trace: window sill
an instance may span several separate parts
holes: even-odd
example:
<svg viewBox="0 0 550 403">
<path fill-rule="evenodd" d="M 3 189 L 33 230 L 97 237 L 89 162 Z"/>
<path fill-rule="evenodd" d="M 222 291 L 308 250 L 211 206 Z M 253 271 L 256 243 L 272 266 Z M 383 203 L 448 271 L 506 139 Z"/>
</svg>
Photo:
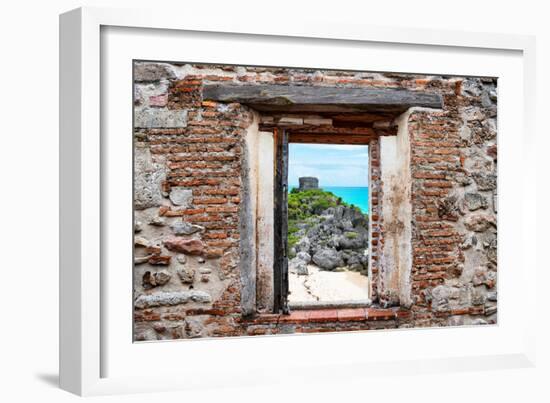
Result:
<svg viewBox="0 0 550 403">
<path fill-rule="evenodd" d="M 329 309 L 364 308 L 370 307 L 372 303 L 368 298 L 364 300 L 350 300 L 346 301 L 326 302 L 290 302 L 288 303 L 290 311 L 301 310 L 308 310 Z"/>
<path fill-rule="evenodd" d="M 382 309 L 361 307 L 363 308 L 314 309 L 292 311 L 289 315 L 279 314 L 262 314 L 244 321 L 255 324 L 278 323 L 290 323 L 288 324 L 307 323 L 338 322 L 364 322 L 388 320 L 406 319 L 411 316 L 411 312 L 397 308 Z"/>
</svg>

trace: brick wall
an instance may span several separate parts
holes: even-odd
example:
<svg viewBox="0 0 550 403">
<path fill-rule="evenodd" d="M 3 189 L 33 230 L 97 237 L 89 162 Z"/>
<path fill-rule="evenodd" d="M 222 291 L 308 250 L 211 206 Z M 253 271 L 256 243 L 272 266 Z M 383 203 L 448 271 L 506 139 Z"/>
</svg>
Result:
<svg viewBox="0 0 550 403">
<path fill-rule="evenodd" d="M 200 337 L 405 327 L 496 323 L 496 80 L 490 79 L 294 69 L 152 63 L 136 63 L 134 70 L 135 220 L 135 259 L 134 270 L 135 340 L 149 340 Z M 412 241 L 413 263 L 411 274 L 413 304 L 410 309 L 347 311 L 301 313 L 297 311 L 289 317 L 266 315 L 243 319 L 240 313 L 239 224 L 242 193 L 244 135 L 252 119 L 252 111 L 243 105 L 216 103 L 202 100 L 202 84 L 220 81 L 251 85 L 255 83 L 376 88 L 402 88 L 435 92 L 444 95 L 444 110 L 413 110 L 408 121 L 411 152 L 413 227 Z M 377 163 L 378 141 L 371 142 L 371 269 L 374 298 L 377 290 L 378 249 L 383 243 L 383 230 L 380 226 L 379 192 Z"/>
<path fill-rule="evenodd" d="M 380 277 L 379 278 L 380 249 L 383 243 L 382 233 L 381 208 L 382 191 L 380 169 L 380 148 L 379 139 L 369 142 L 369 235 L 370 243 L 368 276 L 370 284 L 370 299 L 374 301 L 378 301 L 378 293 Z"/>
</svg>

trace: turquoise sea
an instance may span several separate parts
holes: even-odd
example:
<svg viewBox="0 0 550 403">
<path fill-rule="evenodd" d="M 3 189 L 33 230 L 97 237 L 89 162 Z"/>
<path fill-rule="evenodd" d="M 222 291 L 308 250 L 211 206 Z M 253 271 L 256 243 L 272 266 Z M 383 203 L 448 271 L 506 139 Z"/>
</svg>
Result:
<svg viewBox="0 0 550 403">
<path fill-rule="evenodd" d="M 360 208 L 363 213 L 368 213 L 368 187 L 327 187 L 323 187 L 324 190 L 329 191 L 338 196 L 342 198 L 346 203 L 355 205 Z"/>
<path fill-rule="evenodd" d="M 346 203 L 355 205 L 360 208 L 363 213 L 368 213 L 368 187 L 339 187 L 325 186 L 321 189 L 331 192 L 337 196 L 341 197 Z M 291 186 L 291 190 L 292 188 L 295 186 Z"/>
</svg>

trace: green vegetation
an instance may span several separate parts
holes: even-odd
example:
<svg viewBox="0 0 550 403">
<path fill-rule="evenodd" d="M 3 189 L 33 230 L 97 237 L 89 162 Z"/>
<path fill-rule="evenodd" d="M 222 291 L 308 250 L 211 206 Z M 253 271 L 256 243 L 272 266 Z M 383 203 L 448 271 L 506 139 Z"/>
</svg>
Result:
<svg viewBox="0 0 550 403">
<path fill-rule="evenodd" d="M 319 216 L 322 212 L 331 207 L 335 207 L 341 205 L 359 210 L 357 207 L 346 203 L 339 197 L 330 192 L 319 189 L 313 189 L 301 191 L 294 187 L 288 194 L 288 247 L 290 252 L 301 238 L 295 234 L 305 226 L 300 224 L 307 224 L 306 228 L 325 220 L 325 217 Z M 345 234 L 350 239 L 357 237 L 357 233 L 349 232 Z"/>
<path fill-rule="evenodd" d="M 346 238 L 351 239 L 356 239 L 358 237 L 358 233 L 356 232 L 346 232 L 345 234 Z"/>
<path fill-rule="evenodd" d="M 294 187 L 288 195 L 288 214 L 289 220 L 304 220 L 314 215 L 318 215 L 328 208 L 347 204 L 343 202 L 341 198 L 336 196 L 331 192 L 325 191 L 321 189 L 313 189 L 301 191 Z"/>
</svg>

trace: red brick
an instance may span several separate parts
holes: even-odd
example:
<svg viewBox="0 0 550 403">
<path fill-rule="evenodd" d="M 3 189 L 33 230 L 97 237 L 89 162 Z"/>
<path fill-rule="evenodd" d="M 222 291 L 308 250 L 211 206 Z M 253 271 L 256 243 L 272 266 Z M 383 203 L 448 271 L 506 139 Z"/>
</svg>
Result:
<svg viewBox="0 0 550 403">
<path fill-rule="evenodd" d="M 223 204 L 227 202 L 227 198 L 218 198 L 200 197 L 196 197 L 194 198 L 193 199 L 193 203 L 198 204 Z"/>
<path fill-rule="evenodd" d="M 280 320 L 280 322 L 292 322 L 292 323 L 308 321 L 309 317 L 309 311 L 305 310 L 295 310 L 297 311 L 292 311 L 290 315 L 281 315 Z"/>
<path fill-rule="evenodd" d="M 349 321 L 361 321 L 366 320 L 367 316 L 365 308 L 356 308 L 354 309 L 338 309 L 338 321 L 342 322 Z"/>
<path fill-rule="evenodd" d="M 393 319 L 395 318 L 395 314 L 393 310 L 389 309 L 381 309 L 367 308 L 366 310 L 367 316 L 367 320 L 386 320 Z"/>
<path fill-rule="evenodd" d="M 134 320 L 138 322 L 147 321 L 155 321 L 160 320 L 160 314 L 156 312 L 154 312 L 150 310 L 145 310 L 141 311 L 136 311 L 134 314 Z"/>
<path fill-rule="evenodd" d="M 318 309 L 320 310 L 315 310 L 309 311 L 309 321 L 312 322 L 322 322 L 337 321 L 338 319 L 338 310 L 334 309 Z"/>
<path fill-rule="evenodd" d="M 168 99 L 168 95 L 166 94 L 160 94 L 162 95 L 150 96 L 149 99 L 149 104 L 152 106 L 163 107 L 167 105 Z"/>
</svg>

